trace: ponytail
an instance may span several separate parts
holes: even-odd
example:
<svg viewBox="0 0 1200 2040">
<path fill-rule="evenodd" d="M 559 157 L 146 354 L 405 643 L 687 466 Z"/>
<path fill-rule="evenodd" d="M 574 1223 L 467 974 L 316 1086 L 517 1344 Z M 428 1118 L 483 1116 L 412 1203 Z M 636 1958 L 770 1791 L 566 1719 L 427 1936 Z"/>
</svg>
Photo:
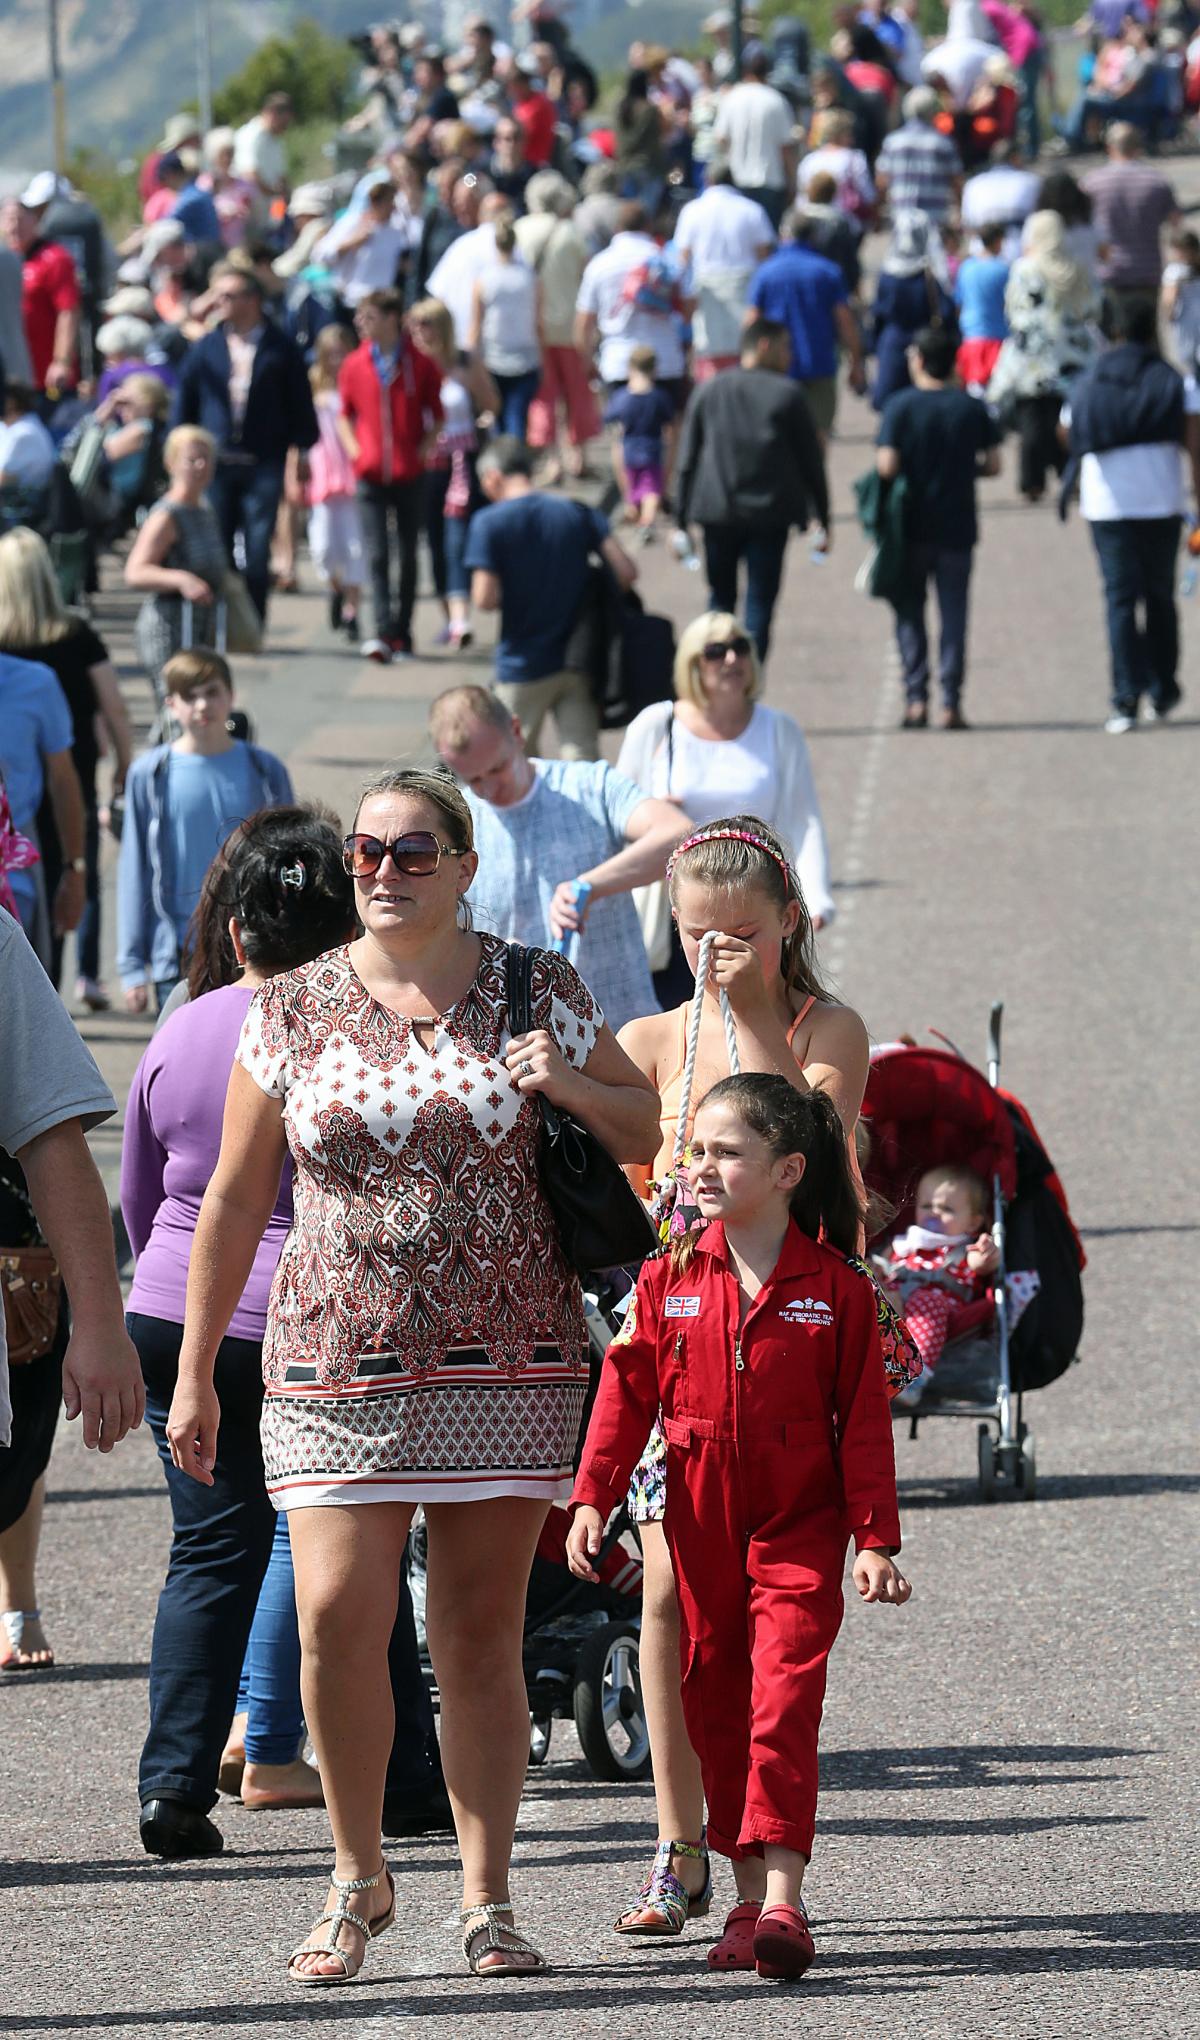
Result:
<svg viewBox="0 0 1200 2040">
<path fill-rule="evenodd" d="M 782 1075 L 748 1074 L 721 1079 L 705 1096 L 696 1112 L 718 1102 L 728 1105 L 749 1129 L 765 1141 L 776 1159 L 798 1152 L 805 1156 L 805 1171 L 790 1200 L 791 1214 L 801 1231 L 814 1240 L 822 1239 L 848 1257 L 857 1252 L 863 1216 L 862 1198 L 852 1170 L 846 1135 L 836 1108 L 827 1094 L 813 1089 L 798 1090 Z"/>
</svg>

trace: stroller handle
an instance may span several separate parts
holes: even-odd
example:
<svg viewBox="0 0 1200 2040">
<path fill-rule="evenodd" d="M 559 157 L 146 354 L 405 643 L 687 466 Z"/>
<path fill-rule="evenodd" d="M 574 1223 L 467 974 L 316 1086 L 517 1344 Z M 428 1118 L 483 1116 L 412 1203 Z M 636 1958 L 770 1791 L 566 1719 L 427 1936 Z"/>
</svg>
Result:
<svg viewBox="0 0 1200 2040">
<path fill-rule="evenodd" d="M 1001 1055 L 1001 1033 L 1004 1004 L 1003 1000 L 995 1000 L 991 1006 L 988 1035 L 988 1080 L 995 1089 L 999 1081 Z"/>
</svg>

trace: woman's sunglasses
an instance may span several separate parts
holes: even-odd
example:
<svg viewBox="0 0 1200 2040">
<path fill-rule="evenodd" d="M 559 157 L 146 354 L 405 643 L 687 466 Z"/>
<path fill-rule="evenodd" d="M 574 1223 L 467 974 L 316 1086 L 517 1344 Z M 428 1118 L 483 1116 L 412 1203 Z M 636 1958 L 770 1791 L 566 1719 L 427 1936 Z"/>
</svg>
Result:
<svg viewBox="0 0 1200 2040">
<path fill-rule="evenodd" d="M 397 873 L 408 876 L 421 877 L 433 875 L 438 869 L 442 856 L 462 856 L 464 852 L 439 840 L 430 832 L 412 832 L 387 842 L 370 834 L 355 832 L 344 838 L 342 846 L 343 865 L 347 874 L 359 879 L 375 876 L 389 853 Z"/>
<path fill-rule="evenodd" d="M 750 641 L 745 635 L 737 635 L 723 641 L 712 641 L 705 644 L 702 650 L 702 657 L 705 662 L 720 663 L 730 654 L 738 658 L 747 656 L 751 648 Z"/>
</svg>

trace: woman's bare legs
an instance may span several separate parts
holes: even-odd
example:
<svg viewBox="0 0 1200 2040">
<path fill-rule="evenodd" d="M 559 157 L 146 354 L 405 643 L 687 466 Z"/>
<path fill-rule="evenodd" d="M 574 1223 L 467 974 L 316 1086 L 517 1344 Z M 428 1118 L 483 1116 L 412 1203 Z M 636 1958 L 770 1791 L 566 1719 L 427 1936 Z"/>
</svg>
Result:
<svg viewBox="0 0 1200 2040">
<path fill-rule="evenodd" d="M 704 1798 L 699 1762 L 688 1739 L 681 1698 L 680 1621 L 672 1563 L 661 1522 L 640 1524 L 644 1566 L 642 1622 L 639 1651 L 642 1692 L 651 1747 L 659 1837 L 696 1843 L 703 1828 Z M 696 1858 L 675 1855 L 671 1867 L 691 1896 L 698 1895 L 705 1881 L 706 1865 Z"/>
<path fill-rule="evenodd" d="M 355 1506 L 301 1508 L 290 1512 L 289 1520 L 302 1648 L 301 1688 L 304 1714 L 317 1754 L 335 1845 L 335 1873 L 342 1881 L 373 1877 L 380 1869 L 382 1806 L 386 1768 L 393 1737 L 394 1715 L 388 1667 L 388 1645 L 396 1613 L 401 1562 L 413 1508 L 401 1503 L 373 1503 Z M 382 1879 L 376 1888 L 351 1894 L 350 1907 L 368 1920 L 384 1915 L 392 1902 L 387 1882 Z M 311 1974 L 338 1975 L 342 1966 L 334 1956 L 314 1952 L 298 1959 L 296 1967 Z M 363 1958 L 362 1936 L 343 1924 L 337 1942 L 356 1963 Z M 310 1939 L 324 1939 L 328 1929 L 321 1926 Z M 331 1887 L 327 1909 L 339 1902 Z"/>
<path fill-rule="evenodd" d="M 31 1611 L 37 1608 L 35 1572 L 43 1517 L 46 1483 L 44 1473 L 34 1482 L 26 1509 L 8 1529 L 0 1533 L 0 1611 Z M 12 1661 L 25 1665 L 48 1664 L 54 1662 L 40 1619 L 24 1624 L 21 1648 Z M 0 1634 L 0 1644 L 8 1650 L 7 1632 Z"/>
<path fill-rule="evenodd" d="M 426 1631 L 442 1700 L 441 1759 L 454 1814 L 463 1866 L 463 1906 L 508 1902 L 511 1850 L 529 1754 L 529 1716 L 521 1649 L 528 1582 L 536 1543 L 547 1513 L 547 1503 L 513 1497 L 482 1502 L 426 1505 L 429 1543 Z M 482 1967 L 529 1967 L 529 1957 L 496 1951 L 482 1959 Z"/>
</svg>

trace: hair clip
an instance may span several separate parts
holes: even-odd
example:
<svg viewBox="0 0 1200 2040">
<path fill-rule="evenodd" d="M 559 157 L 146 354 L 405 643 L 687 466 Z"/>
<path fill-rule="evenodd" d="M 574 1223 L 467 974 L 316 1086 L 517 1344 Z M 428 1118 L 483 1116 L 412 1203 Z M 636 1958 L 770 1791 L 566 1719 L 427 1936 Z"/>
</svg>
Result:
<svg viewBox="0 0 1200 2040">
<path fill-rule="evenodd" d="M 278 874 L 279 882 L 284 888 L 291 888 L 300 891 L 305 887 L 307 875 L 303 864 L 298 861 L 291 865 L 286 865 L 281 867 Z"/>
</svg>

